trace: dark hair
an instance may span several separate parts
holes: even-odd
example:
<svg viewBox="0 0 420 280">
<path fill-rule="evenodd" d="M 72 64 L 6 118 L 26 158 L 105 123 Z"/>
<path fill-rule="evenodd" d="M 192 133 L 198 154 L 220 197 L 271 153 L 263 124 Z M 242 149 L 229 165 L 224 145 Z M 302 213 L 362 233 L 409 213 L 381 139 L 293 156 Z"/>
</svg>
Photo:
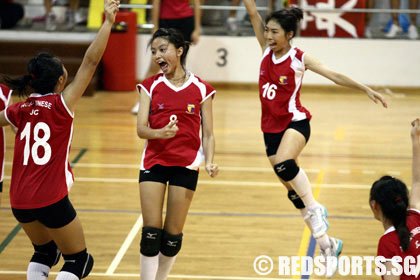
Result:
<svg viewBox="0 0 420 280">
<path fill-rule="evenodd" d="M 50 53 L 42 52 L 28 62 L 27 67 L 28 74 L 27 74 L 15 79 L 5 75 L 3 75 L 5 83 L 12 89 L 17 91 L 20 97 L 27 96 L 33 91 L 40 94 L 45 94 L 53 92 L 59 77 L 64 74 L 62 61 Z"/>
<path fill-rule="evenodd" d="M 186 58 L 191 42 L 185 41 L 184 37 L 181 32 L 176 29 L 172 28 L 160 28 L 154 33 L 153 33 L 152 37 L 149 42 L 149 46 L 151 45 L 156 38 L 163 38 L 169 41 L 169 43 L 170 43 L 174 45 L 176 49 L 183 47 L 183 52 L 181 56 L 181 64 L 184 68 L 185 64 Z"/>
<path fill-rule="evenodd" d="M 277 22 L 282 28 L 285 32 L 286 34 L 291 31 L 293 31 L 293 34 L 292 39 L 296 34 L 299 21 L 303 19 L 303 12 L 300 8 L 296 7 L 292 7 L 290 8 L 286 8 L 273 12 L 267 16 L 265 20 L 265 24 L 266 24 L 271 20 L 273 20 Z"/>
<path fill-rule="evenodd" d="M 372 184 L 370 192 L 370 201 L 375 200 L 380 206 L 384 216 L 391 221 L 397 232 L 403 251 L 408 251 L 410 240 L 410 231 L 407 226 L 407 211 L 409 202 L 408 197 L 408 191 L 406 185 L 400 180 L 390 176 L 384 176 Z"/>
</svg>

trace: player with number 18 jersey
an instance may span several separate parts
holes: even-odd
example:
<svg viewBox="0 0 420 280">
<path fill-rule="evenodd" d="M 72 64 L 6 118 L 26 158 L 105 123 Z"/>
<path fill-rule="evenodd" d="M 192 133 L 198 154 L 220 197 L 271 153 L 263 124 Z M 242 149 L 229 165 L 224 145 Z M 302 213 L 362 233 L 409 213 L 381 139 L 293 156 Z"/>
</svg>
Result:
<svg viewBox="0 0 420 280">
<path fill-rule="evenodd" d="M 6 108 L 5 117 L 10 124 L 17 128 L 15 143 L 12 176 L 10 191 L 11 207 L 18 209 L 29 209 L 45 207 L 61 200 L 66 196 L 73 182 L 73 176 L 68 159 L 73 129 L 73 114 L 66 105 L 62 95 L 52 93 L 44 95 L 32 94 L 26 101 L 16 103 Z"/>
<path fill-rule="evenodd" d="M 299 121 L 307 119 L 311 120 L 311 113 L 300 104 L 300 91 L 305 70 L 304 59 L 304 52 L 293 46 L 286 54 L 280 58 L 276 58 L 272 49 L 269 46 L 264 52 L 260 68 L 259 88 L 262 111 L 261 127 L 263 132 L 268 133 L 279 133 L 286 129 L 291 122 Z"/>
</svg>

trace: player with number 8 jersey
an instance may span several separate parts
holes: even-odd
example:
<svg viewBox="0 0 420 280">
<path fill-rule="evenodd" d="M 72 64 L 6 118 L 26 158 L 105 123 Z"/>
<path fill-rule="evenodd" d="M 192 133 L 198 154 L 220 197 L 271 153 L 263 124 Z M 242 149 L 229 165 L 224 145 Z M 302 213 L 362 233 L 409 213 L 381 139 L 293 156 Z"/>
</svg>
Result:
<svg viewBox="0 0 420 280">
<path fill-rule="evenodd" d="M 73 176 L 68 159 L 73 129 L 73 114 L 66 105 L 61 95 L 51 93 L 46 95 L 32 94 L 26 101 L 16 103 L 6 108 L 5 116 L 10 124 L 17 128 L 17 134 L 15 140 L 15 151 L 13 163 L 10 197 L 12 207 L 22 209 L 40 208 L 56 202 L 66 196 L 73 183 Z M 45 189 L 45 185 L 52 186 Z"/>
</svg>

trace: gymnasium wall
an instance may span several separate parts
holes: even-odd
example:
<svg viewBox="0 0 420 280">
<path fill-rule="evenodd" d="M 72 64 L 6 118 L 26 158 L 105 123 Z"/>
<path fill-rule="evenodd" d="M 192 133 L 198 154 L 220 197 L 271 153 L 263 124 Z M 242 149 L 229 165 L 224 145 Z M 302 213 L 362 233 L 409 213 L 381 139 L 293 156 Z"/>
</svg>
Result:
<svg viewBox="0 0 420 280">
<path fill-rule="evenodd" d="M 376 86 L 387 86 L 420 87 L 420 40 L 415 41 L 407 40 L 379 40 L 357 39 L 297 38 L 292 43 L 302 50 L 314 56 L 329 67 L 365 84 Z M 248 83 L 257 83 L 261 51 L 257 41 L 254 37 L 205 36 L 201 36 L 199 44 L 191 48 L 187 58 L 187 69 L 209 82 Z M 151 54 L 150 50 L 147 46 L 150 35 L 138 35 L 137 40 L 137 79 L 142 81 L 149 66 Z M 307 70 L 304 80 L 305 85 L 328 85 L 332 82 Z"/>
</svg>

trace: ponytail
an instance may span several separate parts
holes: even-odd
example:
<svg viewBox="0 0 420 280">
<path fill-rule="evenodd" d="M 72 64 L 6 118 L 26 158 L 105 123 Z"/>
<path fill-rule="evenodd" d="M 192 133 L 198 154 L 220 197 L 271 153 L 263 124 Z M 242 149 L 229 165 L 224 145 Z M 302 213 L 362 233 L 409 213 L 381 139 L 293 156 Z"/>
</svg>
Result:
<svg viewBox="0 0 420 280">
<path fill-rule="evenodd" d="M 41 94 L 46 94 L 54 92 L 54 90 L 60 76 L 64 74 L 63 65 L 59 59 L 51 54 L 43 52 L 39 54 L 28 62 L 27 67 L 28 74 L 22 76 L 17 78 L 12 78 L 2 74 L 5 84 L 7 85 L 12 89 L 17 92 L 20 97 L 25 97 L 34 92 Z"/>
<path fill-rule="evenodd" d="M 30 83 L 32 79 L 32 76 L 28 74 L 15 79 L 5 75 L 2 75 L 5 84 L 16 92 L 17 92 L 19 97 L 25 97 L 29 95 L 29 91 L 31 90 Z"/>
<path fill-rule="evenodd" d="M 403 251 L 407 251 L 409 249 L 411 234 L 407 226 L 408 195 L 408 191 L 406 185 L 398 179 L 388 176 L 384 176 L 373 183 L 370 193 L 370 201 L 375 200 L 380 206 L 383 216 L 390 221 L 394 227 L 399 238 L 400 244 Z"/>
</svg>

